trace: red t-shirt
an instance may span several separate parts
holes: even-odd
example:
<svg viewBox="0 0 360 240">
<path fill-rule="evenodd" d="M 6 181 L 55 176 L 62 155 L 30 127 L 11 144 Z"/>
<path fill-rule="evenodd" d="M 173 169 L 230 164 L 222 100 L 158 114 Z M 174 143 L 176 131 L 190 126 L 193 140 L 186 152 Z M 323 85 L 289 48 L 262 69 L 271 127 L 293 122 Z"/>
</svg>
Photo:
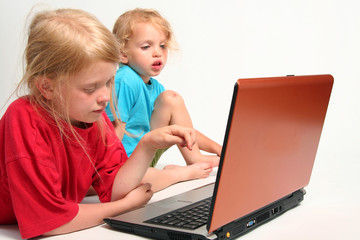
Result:
<svg viewBox="0 0 360 240">
<path fill-rule="evenodd" d="M 44 111 L 34 109 L 26 98 L 20 98 L 11 104 L 0 121 L 0 224 L 12 224 L 17 222 L 23 239 L 40 235 L 61 226 L 70 221 L 75 217 L 78 211 L 78 204 L 82 201 L 91 185 L 95 188 L 101 202 L 107 202 L 111 200 L 113 181 L 118 170 L 126 160 L 127 156 L 121 143 L 117 137 L 111 123 L 104 112 L 103 116 L 105 129 L 104 139 L 98 128 L 98 124 L 94 123 L 87 129 L 74 128 L 83 140 L 82 147 L 70 133 L 70 138 L 64 137 L 54 123 Z M 82 148 L 86 148 L 86 154 Z"/>
</svg>

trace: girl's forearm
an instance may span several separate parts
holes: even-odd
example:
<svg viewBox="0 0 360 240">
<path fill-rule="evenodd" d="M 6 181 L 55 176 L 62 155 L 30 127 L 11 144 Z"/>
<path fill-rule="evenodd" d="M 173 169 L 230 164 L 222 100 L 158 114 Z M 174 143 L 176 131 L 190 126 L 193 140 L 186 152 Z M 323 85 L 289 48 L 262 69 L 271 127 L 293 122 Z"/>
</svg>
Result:
<svg viewBox="0 0 360 240">
<path fill-rule="evenodd" d="M 148 168 L 150 163 L 154 156 L 156 150 L 150 147 L 146 142 L 146 134 L 140 141 L 134 151 L 126 162 L 119 170 L 115 178 L 112 191 L 112 201 L 114 201 L 122 198 L 129 192 L 138 186 L 141 182 Z"/>
<path fill-rule="evenodd" d="M 96 226 L 103 223 L 103 219 L 106 217 L 113 216 L 117 215 L 131 209 L 131 203 L 124 199 L 116 202 L 101 203 L 97 204 L 78 204 L 79 210 L 76 216 L 69 222 L 47 233 L 43 234 L 43 236 L 49 236 L 62 234 L 69 233 L 80 230 Z"/>
</svg>

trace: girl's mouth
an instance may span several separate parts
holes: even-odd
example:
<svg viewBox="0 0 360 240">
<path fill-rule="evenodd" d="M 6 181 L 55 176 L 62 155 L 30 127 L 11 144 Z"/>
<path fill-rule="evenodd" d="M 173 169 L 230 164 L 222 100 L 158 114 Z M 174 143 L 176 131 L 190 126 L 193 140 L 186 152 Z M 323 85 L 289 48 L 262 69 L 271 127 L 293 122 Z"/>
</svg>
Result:
<svg viewBox="0 0 360 240">
<path fill-rule="evenodd" d="M 157 61 L 152 64 L 152 68 L 156 70 L 161 70 L 162 66 L 162 62 L 161 61 Z"/>
<path fill-rule="evenodd" d="M 98 114 L 102 114 L 102 113 L 104 110 L 104 108 L 98 110 L 92 111 Z"/>
</svg>

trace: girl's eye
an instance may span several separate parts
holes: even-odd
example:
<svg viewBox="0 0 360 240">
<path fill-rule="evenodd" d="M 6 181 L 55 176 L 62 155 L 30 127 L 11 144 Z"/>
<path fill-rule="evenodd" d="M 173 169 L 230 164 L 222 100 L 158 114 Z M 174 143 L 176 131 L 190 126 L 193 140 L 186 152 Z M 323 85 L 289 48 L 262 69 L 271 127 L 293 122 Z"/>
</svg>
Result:
<svg viewBox="0 0 360 240">
<path fill-rule="evenodd" d="M 146 45 L 147 46 L 142 46 L 141 48 L 142 50 L 146 50 L 150 48 L 150 46 Z"/>
<path fill-rule="evenodd" d="M 90 94 L 94 92 L 95 90 L 95 88 L 86 88 L 85 87 L 84 92 Z"/>
<path fill-rule="evenodd" d="M 160 47 L 164 49 L 166 48 L 166 44 L 161 44 Z"/>
<path fill-rule="evenodd" d="M 93 85 L 84 86 L 83 91 L 88 94 L 91 94 L 96 91 L 97 87 L 96 84 L 91 84 Z"/>
</svg>

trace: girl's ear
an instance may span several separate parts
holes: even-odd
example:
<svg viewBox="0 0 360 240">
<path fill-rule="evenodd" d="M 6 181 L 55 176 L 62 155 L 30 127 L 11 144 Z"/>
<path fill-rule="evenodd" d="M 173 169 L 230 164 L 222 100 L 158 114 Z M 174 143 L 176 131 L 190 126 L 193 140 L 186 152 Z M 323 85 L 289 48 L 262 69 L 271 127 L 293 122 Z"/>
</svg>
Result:
<svg viewBox="0 0 360 240">
<path fill-rule="evenodd" d="M 36 86 L 41 93 L 43 97 L 44 97 L 48 100 L 51 100 L 53 97 L 53 90 L 54 92 L 53 82 L 49 78 L 41 76 L 41 77 L 38 78 L 35 84 L 36 84 Z"/>
<path fill-rule="evenodd" d="M 128 64 L 129 61 L 127 56 L 125 52 L 123 51 L 121 51 L 121 58 L 120 59 L 122 64 Z"/>
</svg>

